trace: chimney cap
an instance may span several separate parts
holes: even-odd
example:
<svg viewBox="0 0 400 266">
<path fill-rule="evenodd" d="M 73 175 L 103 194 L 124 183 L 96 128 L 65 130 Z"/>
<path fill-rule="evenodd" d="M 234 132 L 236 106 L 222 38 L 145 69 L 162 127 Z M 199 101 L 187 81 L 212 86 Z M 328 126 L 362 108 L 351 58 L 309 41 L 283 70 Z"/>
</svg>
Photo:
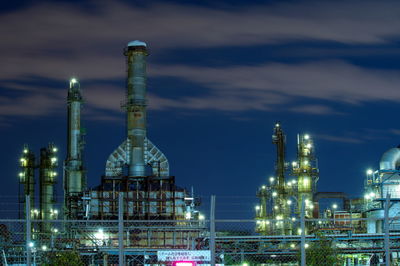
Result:
<svg viewBox="0 0 400 266">
<path fill-rule="evenodd" d="M 137 40 L 136 40 L 129 42 L 127 45 L 127 47 L 133 47 L 142 46 L 147 47 L 147 44 L 144 42 Z"/>
</svg>

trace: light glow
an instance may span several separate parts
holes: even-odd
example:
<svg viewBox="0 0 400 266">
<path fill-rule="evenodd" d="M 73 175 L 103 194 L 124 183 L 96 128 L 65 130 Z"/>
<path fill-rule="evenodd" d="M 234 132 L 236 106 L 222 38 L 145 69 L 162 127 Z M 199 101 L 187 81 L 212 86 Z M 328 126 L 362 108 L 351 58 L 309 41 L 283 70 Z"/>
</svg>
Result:
<svg viewBox="0 0 400 266">
<path fill-rule="evenodd" d="M 372 169 L 368 169 L 366 172 L 367 175 L 372 175 L 373 174 L 373 170 Z"/>
<path fill-rule="evenodd" d="M 177 262 L 173 262 L 173 266 L 195 266 L 195 262 L 181 261 Z"/>
</svg>

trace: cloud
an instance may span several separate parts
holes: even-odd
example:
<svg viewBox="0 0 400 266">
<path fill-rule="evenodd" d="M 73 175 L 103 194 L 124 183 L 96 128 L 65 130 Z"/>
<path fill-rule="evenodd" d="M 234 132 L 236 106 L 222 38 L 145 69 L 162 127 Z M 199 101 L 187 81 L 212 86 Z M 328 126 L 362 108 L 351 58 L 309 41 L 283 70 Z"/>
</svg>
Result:
<svg viewBox="0 0 400 266">
<path fill-rule="evenodd" d="M 326 140 L 332 142 L 348 143 L 353 144 L 360 144 L 365 142 L 365 141 L 359 138 L 343 136 L 332 135 L 322 134 L 318 134 L 317 137 L 319 139 Z"/>
<path fill-rule="evenodd" d="M 341 113 L 336 111 L 331 108 L 331 107 L 323 105 L 311 104 L 309 105 L 303 105 L 290 108 L 290 111 L 295 112 L 310 114 L 314 115 L 318 115 L 337 114 L 343 114 Z"/>
<path fill-rule="evenodd" d="M 0 15 L 0 33 L 3 37 L 0 46 L 0 54 L 3 65 L 8 65 L 0 72 L 0 78 L 27 74 L 52 77 L 61 79 L 77 73 L 83 78 L 104 78 L 120 76 L 123 68 L 120 58 L 122 46 L 131 39 L 142 39 L 149 43 L 151 49 L 160 50 L 172 48 L 187 48 L 261 45 L 271 43 L 283 43 L 295 40 L 317 40 L 339 42 L 349 44 L 378 44 L 388 42 L 391 38 L 398 37 L 400 31 L 399 2 L 395 1 L 378 2 L 374 1 L 309 1 L 301 3 L 283 3 L 222 9 L 155 2 L 145 7 L 139 7 L 115 1 L 97 1 L 92 3 L 93 7 L 90 11 L 82 9 L 71 3 L 53 3 L 45 2 Z"/>
<path fill-rule="evenodd" d="M 3 37 L 0 43 L 0 55 L 3 67 L 0 72 L 0 87 L 20 92 L 19 97 L 1 96 L 0 116 L 27 116 L 44 115 L 62 110 L 65 103 L 65 88 L 53 89 L 21 84 L 30 77 L 43 77 L 62 82 L 73 75 L 92 84 L 84 88 L 86 105 L 95 118 L 111 119 L 118 110 L 125 89 L 104 85 L 105 80 L 125 78 L 125 62 L 122 53 L 123 46 L 132 39 L 141 39 L 149 42 L 150 50 L 169 52 L 171 48 L 203 48 L 233 46 L 246 47 L 256 45 L 284 43 L 297 40 L 338 42 L 348 44 L 380 44 L 389 42 L 393 38 L 399 36 L 400 28 L 398 13 L 400 2 L 394 1 L 377 2 L 373 1 L 308 1 L 301 3 L 282 3 L 246 6 L 239 8 L 215 8 L 154 2 L 144 7 L 139 7 L 116 1 L 92 1 L 92 9 L 82 9 L 71 3 L 39 3 L 0 15 L 0 33 Z M 311 113 L 332 113 L 328 106 L 317 103 L 299 106 L 295 102 L 297 98 L 352 103 L 381 100 L 400 101 L 400 96 L 396 90 L 400 80 L 396 72 L 368 70 L 339 61 L 299 64 L 275 64 L 267 63 L 255 66 L 201 67 L 190 65 L 161 65 L 151 64 L 148 69 L 150 78 L 167 76 L 186 80 L 211 89 L 202 95 L 195 97 L 183 94 L 174 98 L 164 98 L 150 93 L 150 108 L 154 110 L 177 109 L 231 111 L 239 112 L 247 110 L 274 111 L 287 104 L 292 111 Z"/>
<path fill-rule="evenodd" d="M 287 103 L 297 97 L 337 102 L 358 104 L 363 102 L 384 100 L 400 102 L 400 95 L 398 91 L 398 85 L 400 81 L 397 71 L 382 71 L 366 69 L 339 61 L 328 61 L 297 64 L 268 64 L 253 66 L 215 67 L 204 67 L 180 65 L 154 66 L 149 69 L 150 75 L 157 77 L 162 76 L 179 78 L 198 83 L 205 87 L 212 88 L 222 95 L 227 95 L 241 97 L 245 103 L 247 98 L 253 96 L 261 106 Z M 302 109 L 310 113 L 310 109 Z"/>
</svg>

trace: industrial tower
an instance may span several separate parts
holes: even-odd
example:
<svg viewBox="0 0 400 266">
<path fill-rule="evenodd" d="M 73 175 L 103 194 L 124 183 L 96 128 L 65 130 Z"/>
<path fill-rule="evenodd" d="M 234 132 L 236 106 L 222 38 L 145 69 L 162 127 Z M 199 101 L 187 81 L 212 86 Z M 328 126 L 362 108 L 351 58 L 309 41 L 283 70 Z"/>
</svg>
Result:
<svg viewBox="0 0 400 266">
<path fill-rule="evenodd" d="M 67 149 L 67 156 L 64 163 L 64 214 L 67 219 L 76 219 L 78 215 L 80 198 L 82 193 L 85 188 L 85 177 L 83 163 L 82 159 L 83 141 L 81 129 L 81 109 L 82 99 L 79 82 L 74 78 L 72 78 L 69 85 L 67 101 L 68 105 L 68 109 Z"/>
<path fill-rule="evenodd" d="M 318 170 L 315 156 L 314 155 L 313 142 L 308 134 L 302 135 L 298 135 L 297 152 L 297 160 L 292 162 L 292 168 L 289 174 L 297 178 L 291 178 L 287 177 L 288 164 L 285 158 L 286 138 L 281 125 L 278 121 L 273 130 L 272 141 L 276 146 L 276 152 L 275 175 L 269 178 L 269 185 L 261 185 L 263 186 L 256 192 L 261 204 L 256 206 L 256 219 L 257 223 L 256 232 L 266 235 L 281 235 L 294 234 L 298 233 L 297 226 L 303 199 L 306 206 L 305 213 L 306 217 L 312 217 L 314 208 L 313 203 L 313 196 L 316 191 L 316 184 L 318 180 Z"/>
</svg>

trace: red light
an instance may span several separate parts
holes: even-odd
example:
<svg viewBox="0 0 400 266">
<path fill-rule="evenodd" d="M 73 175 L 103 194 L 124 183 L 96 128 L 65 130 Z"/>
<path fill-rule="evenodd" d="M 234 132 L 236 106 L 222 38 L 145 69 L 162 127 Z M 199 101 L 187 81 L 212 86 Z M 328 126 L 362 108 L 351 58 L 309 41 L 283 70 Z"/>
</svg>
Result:
<svg viewBox="0 0 400 266">
<path fill-rule="evenodd" d="M 184 261 L 181 261 L 177 262 L 173 262 L 173 266 L 196 266 L 195 262 Z"/>
</svg>

